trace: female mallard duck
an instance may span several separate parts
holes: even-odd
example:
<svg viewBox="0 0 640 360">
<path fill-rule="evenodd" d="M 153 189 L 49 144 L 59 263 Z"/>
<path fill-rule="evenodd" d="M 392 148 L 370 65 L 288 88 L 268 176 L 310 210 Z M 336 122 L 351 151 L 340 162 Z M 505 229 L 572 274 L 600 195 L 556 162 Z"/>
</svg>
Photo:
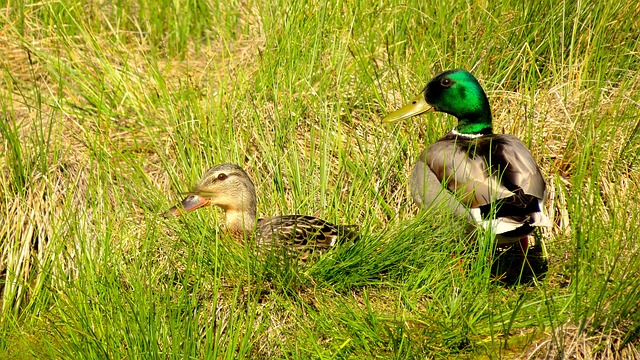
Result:
<svg viewBox="0 0 640 360">
<path fill-rule="evenodd" d="M 226 230 L 234 237 L 240 240 L 253 235 L 257 241 L 259 245 L 265 246 L 286 244 L 294 249 L 303 250 L 325 249 L 332 246 L 341 241 L 357 237 L 356 225 L 336 225 L 315 217 L 302 215 L 288 215 L 256 219 L 257 210 L 255 186 L 247 173 L 240 166 L 233 164 L 220 164 L 207 171 L 194 190 L 183 200 L 181 204 L 173 207 L 165 213 L 165 217 L 176 216 L 210 205 L 216 205 L 223 209 L 226 215 Z"/>
<path fill-rule="evenodd" d="M 489 103 L 486 95 L 476 78 L 466 70 L 448 70 L 434 77 L 411 103 L 385 117 L 384 122 L 393 122 L 434 110 L 450 114 L 458 118 L 458 126 L 423 151 L 410 177 L 410 187 L 413 199 L 421 208 L 442 203 L 455 214 L 465 216 L 486 229 L 491 229 L 496 234 L 498 244 L 507 244 L 520 240 L 526 249 L 529 234 L 538 226 L 551 226 L 550 221 L 544 213 L 544 200 L 546 196 L 546 185 L 539 168 L 526 146 L 516 136 L 504 134 L 493 134 L 492 129 L 492 117 Z"/>
</svg>

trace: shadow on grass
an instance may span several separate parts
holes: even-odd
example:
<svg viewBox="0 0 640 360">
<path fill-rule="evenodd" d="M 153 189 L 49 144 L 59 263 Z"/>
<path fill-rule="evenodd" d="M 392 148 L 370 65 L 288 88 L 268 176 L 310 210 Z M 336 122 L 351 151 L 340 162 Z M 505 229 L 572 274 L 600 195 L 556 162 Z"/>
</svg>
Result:
<svg viewBox="0 0 640 360">
<path fill-rule="evenodd" d="M 518 243 L 508 247 L 496 249 L 496 257 L 491 268 L 491 273 L 498 283 L 506 286 L 527 285 L 535 285 L 536 282 L 544 279 L 548 271 L 548 261 L 543 255 L 541 244 L 532 245 L 528 250 L 523 250 Z"/>
</svg>

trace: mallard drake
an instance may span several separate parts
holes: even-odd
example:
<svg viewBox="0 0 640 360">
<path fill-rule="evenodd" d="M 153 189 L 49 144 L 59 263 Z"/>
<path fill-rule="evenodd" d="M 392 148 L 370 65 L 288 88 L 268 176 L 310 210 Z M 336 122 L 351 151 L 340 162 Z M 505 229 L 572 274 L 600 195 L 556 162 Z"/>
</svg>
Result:
<svg viewBox="0 0 640 360">
<path fill-rule="evenodd" d="M 526 247 L 528 236 L 536 227 L 552 225 L 544 212 L 544 201 L 546 197 L 546 184 L 538 165 L 523 142 L 513 135 L 493 133 L 491 109 L 486 94 L 476 78 L 468 71 L 457 69 L 443 72 L 433 78 L 418 96 L 405 106 L 386 116 L 382 122 L 394 122 L 432 111 L 445 112 L 459 119 L 457 126 L 422 152 L 410 176 L 410 188 L 413 199 L 422 208 L 440 203 L 457 215 L 467 216 L 472 223 L 481 225 L 485 229 L 492 229 L 498 244 L 508 244 L 519 241 Z"/>
<path fill-rule="evenodd" d="M 164 215 L 165 217 L 178 216 L 184 213 L 193 211 L 204 206 L 215 205 L 223 209 L 226 215 L 226 231 L 240 241 L 253 236 L 260 246 L 285 245 L 293 249 L 306 251 L 326 249 L 344 240 L 355 239 L 358 235 L 356 225 L 336 225 L 327 221 L 311 216 L 303 215 L 291 215 L 279 216 L 257 219 L 257 207 L 255 186 L 248 174 L 240 166 L 233 164 L 220 164 L 207 171 L 196 187 L 180 204 L 169 209 Z"/>
</svg>

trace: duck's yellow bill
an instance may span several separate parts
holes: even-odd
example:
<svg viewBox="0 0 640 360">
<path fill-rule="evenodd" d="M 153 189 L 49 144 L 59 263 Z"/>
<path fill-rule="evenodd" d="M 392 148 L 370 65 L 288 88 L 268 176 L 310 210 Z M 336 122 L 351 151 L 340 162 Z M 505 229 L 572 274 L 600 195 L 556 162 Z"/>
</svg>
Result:
<svg viewBox="0 0 640 360">
<path fill-rule="evenodd" d="M 410 117 L 416 116 L 424 113 L 433 110 L 433 106 L 427 103 L 424 97 L 424 93 L 421 93 L 413 99 L 410 103 L 399 109 L 387 115 L 382 121 L 385 123 L 389 123 L 398 121 L 406 119 Z"/>
</svg>

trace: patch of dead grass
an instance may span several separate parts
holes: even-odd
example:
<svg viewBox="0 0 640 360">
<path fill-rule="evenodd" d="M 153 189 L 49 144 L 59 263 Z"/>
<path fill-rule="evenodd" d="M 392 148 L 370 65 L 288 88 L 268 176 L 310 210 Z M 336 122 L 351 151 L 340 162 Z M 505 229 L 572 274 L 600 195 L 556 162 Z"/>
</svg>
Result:
<svg viewBox="0 0 640 360">
<path fill-rule="evenodd" d="M 583 330 L 582 331 L 576 326 L 568 324 L 557 329 L 554 334 L 548 334 L 548 338 L 534 343 L 530 351 L 517 358 L 522 359 L 561 359 L 592 360 L 611 359 L 609 360 L 621 359 L 636 359 L 640 358 L 640 349 L 637 342 L 625 343 L 625 332 L 618 330 L 611 330 L 607 332 L 598 332 L 590 334 Z"/>
</svg>

